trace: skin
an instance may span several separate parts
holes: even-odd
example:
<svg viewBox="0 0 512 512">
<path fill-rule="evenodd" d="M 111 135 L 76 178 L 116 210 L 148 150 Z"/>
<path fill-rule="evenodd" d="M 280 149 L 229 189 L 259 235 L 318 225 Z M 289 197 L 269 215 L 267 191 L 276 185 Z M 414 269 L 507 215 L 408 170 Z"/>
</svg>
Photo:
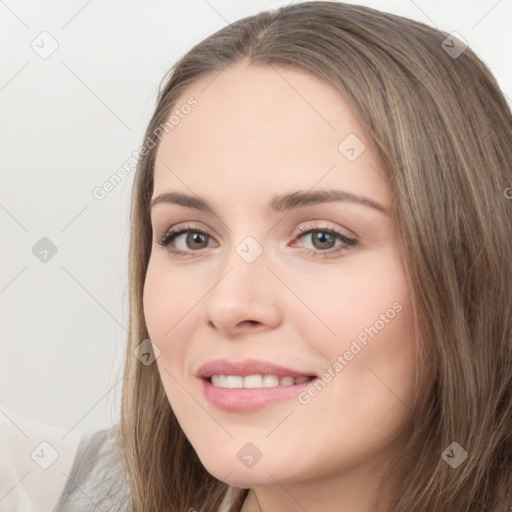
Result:
<svg viewBox="0 0 512 512">
<path fill-rule="evenodd" d="M 412 305 L 392 218 L 374 209 L 350 202 L 328 202 L 279 213 L 265 210 L 273 194 L 336 188 L 374 200 L 389 210 L 392 198 L 383 164 L 354 112 L 333 87 L 298 69 L 251 66 L 243 62 L 202 79 L 189 88 L 176 103 L 177 108 L 193 95 L 199 104 L 162 138 L 156 157 L 153 199 L 164 192 L 177 191 L 202 197 L 214 207 L 215 215 L 173 204 L 160 203 L 152 208 L 153 245 L 144 288 L 144 312 L 151 339 L 161 351 L 156 363 L 168 398 L 183 430 L 209 473 L 235 486 L 254 489 L 243 505 L 243 512 L 279 510 L 317 512 L 383 510 L 398 480 L 390 481 L 377 493 L 377 487 L 391 460 L 411 432 L 416 371 Z M 196 370 L 211 359 L 259 359 L 320 376 L 350 347 L 360 332 L 373 325 L 396 302 L 401 308 L 325 387 L 305 405 L 294 398 L 251 412 L 227 412 L 206 401 Z M 156 242 L 172 227 L 184 222 L 209 233 L 200 249 L 184 234 L 175 239 L 173 249 L 188 252 L 178 257 Z M 298 227 L 321 230 L 327 226 L 359 242 L 338 254 L 323 255 L 343 244 L 337 238 L 334 247 L 316 244 L 311 233 L 300 239 Z M 355 134 L 367 147 L 355 161 L 349 161 L 337 147 L 348 134 Z M 246 263 L 235 250 L 246 236 L 252 236 L 264 251 L 253 263 Z M 236 456 L 247 442 L 254 443 L 263 457 L 249 469 Z"/>
</svg>

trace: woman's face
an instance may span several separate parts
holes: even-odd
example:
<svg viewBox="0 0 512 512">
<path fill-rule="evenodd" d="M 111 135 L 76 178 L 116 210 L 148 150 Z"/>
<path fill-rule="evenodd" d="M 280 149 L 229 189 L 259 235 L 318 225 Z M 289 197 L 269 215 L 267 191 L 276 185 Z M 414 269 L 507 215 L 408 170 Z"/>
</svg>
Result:
<svg viewBox="0 0 512 512">
<path fill-rule="evenodd" d="M 154 240 L 144 288 L 144 311 L 150 337 L 161 353 L 156 361 L 166 394 L 182 428 L 209 473 L 238 487 L 291 486 L 316 481 L 329 482 L 352 475 L 375 474 L 375 468 L 396 453 L 411 425 L 415 375 L 415 357 L 412 306 L 391 215 L 391 190 L 386 182 L 383 165 L 353 111 L 333 87 L 301 71 L 287 68 L 258 67 L 238 64 L 218 74 L 210 75 L 188 89 L 173 108 L 182 114 L 162 140 L 156 158 L 151 216 Z M 166 247 L 158 244 L 171 228 L 177 232 Z M 198 105 L 180 110 L 192 95 Z"/>
</svg>

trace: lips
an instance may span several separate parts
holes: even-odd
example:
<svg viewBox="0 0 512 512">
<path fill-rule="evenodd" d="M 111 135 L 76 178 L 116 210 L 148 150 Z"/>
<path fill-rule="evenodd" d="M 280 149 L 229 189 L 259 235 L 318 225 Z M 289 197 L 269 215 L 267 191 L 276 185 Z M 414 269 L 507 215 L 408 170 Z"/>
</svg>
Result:
<svg viewBox="0 0 512 512">
<path fill-rule="evenodd" d="M 200 367 L 196 375 L 201 381 L 201 387 L 205 397 L 215 407 L 231 412 L 245 413 L 257 410 L 292 399 L 296 399 L 298 394 L 311 384 L 317 377 L 309 372 L 283 367 L 269 362 L 256 360 L 234 361 L 219 359 L 207 363 Z M 246 385 L 249 381 L 252 385 Z"/>
<path fill-rule="evenodd" d="M 304 377 L 317 377 L 312 372 L 304 372 L 280 366 L 269 362 L 258 360 L 232 361 L 225 359 L 219 359 L 208 362 L 200 367 L 196 374 L 199 378 L 206 379 L 211 379 L 212 375 L 229 375 L 245 377 L 252 375 L 274 375 L 278 377 L 291 377 L 295 378 Z"/>
</svg>

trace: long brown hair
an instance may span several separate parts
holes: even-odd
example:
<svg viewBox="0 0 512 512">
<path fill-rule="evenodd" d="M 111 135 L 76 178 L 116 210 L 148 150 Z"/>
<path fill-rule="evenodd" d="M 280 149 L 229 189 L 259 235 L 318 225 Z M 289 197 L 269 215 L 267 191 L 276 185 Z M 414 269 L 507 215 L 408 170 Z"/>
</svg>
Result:
<svg viewBox="0 0 512 512">
<path fill-rule="evenodd" d="M 411 289 L 421 375 L 413 434 L 401 460 L 412 461 L 389 510 L 396 512 L 500 512 L 511 506 L 512 463 L 512 115 L 490 70 L 473 52 L 445 33 L 414 21 L 360 6 L 314 1 L 285 6 L 236 21 L 197 44 L 174 65 L 161 88 L 154 113 L 144 137 L 153 145 L 139 160 L 133 188 L 129 264 L 130 327 L 123 391 L 120 431 L 135 512 L 185 511 L 191 508 L 203 511 L 239 511 L 248 490 L 232 488 L 207 473 L 180 427 L 165 395 L 156 364 L 142 365 L 132 352 L 148 335 L 142 308 L 143 285 L 151 250 L 152 233 L 148 207 L 153 189 L 153 171 L 159 128 L 167 122 L 178 98 L 198 79 L 243 61 L 256 66 L 290 66 L 310 72 L 334 86 L 352 107 L 380 153 L 393 191 L 393 215 Z M 454 470 L 441 455 L 455 441 L 469 454 L 467 460 Z"/>
</svg>

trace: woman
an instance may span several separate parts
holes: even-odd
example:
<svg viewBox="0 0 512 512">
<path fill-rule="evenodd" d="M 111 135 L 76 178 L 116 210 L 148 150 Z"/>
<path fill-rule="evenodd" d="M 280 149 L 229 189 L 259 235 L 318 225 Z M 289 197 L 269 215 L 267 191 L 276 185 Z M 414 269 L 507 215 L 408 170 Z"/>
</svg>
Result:
<svg viewBox="0 0 512 512">
<path fill-rule="evenodd" d="M 511 395 L 512 331 L 512 115 L 490 71 L 462 41 L 417 22 L 363 7 L 330 2 L 305 2 L 236 21 L 198 44 L 175 65 L 162 89 L 142 147 L 133 193 L 130 259 L 130 325 L 120 431 L 104 432 L 82 446 L 79 457 L 99 449 L 90 466 L 77 469 L 56 510 L 92 501 L 103 510 L 132 508 L 137 511 L 404 511 L 506 511 L 511 507 L 512 415 Z M 107 447 L 116 445 L 124 466 L 109 473 Z"/>
</svg>

